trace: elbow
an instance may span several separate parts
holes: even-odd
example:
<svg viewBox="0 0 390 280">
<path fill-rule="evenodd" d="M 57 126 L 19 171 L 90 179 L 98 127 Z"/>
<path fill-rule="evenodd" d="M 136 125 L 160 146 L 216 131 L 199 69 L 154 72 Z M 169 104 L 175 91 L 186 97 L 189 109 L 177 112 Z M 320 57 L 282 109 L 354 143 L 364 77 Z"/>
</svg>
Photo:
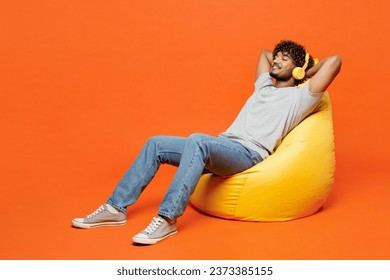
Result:
<svg viewBox="0 0 390 280">
<path fill-rule="evenodd" d="M 342 57 L 339 55 L 334 55 L 332 58 L 332 63 L 335 67 L 340 69 L 343 62 Z"/>
<path fill-rule="evenodd" d="M 342 57 L 339 55 L 334 55 L 329 58 L 330 60 L 329 62 L 331 66 L 334 70 L 334 71 L 336 74 L 336 76 L 339 72 L 341 68 L 343 61 L 342 62 Z"/>
<path fill-rule="evenodd" d="M 272 60 L 273 56 L 272 57 L 272 53 L 271 51 L 267 49 L 263 49 L 260 54 L 260 57 L 262 57 L 268 60 L 268 61 Z"/>
<path fill-rule="evenodd" d="M 272 51 L 268 49 L 263 49 L 261 52 L 261 53 L 266 55 L 267 54 L 272 53 Z"/>
</svg>

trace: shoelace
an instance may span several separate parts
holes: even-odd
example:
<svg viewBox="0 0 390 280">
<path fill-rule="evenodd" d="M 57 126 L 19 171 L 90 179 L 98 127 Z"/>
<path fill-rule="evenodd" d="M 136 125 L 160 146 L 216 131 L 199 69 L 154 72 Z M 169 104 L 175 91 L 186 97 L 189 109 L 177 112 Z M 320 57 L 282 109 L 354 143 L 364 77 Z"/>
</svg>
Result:
<svg viewBox="0 0 390 280">
<path fill-rule="evenodd" d="M 87 216 L 88 219 L 98 215 L 104 212 L 105 210 L 102 204 L 96 211 L 91 214 Z"/>
<path fill-rule="evenodd" d="M 160 227 L 163 223 L 163 219 L 159 217 L 158 218 L 154 217 L 151 222 L 144 231 L 148 234 L 150 235 L 151 234 Z"/>
</svg>

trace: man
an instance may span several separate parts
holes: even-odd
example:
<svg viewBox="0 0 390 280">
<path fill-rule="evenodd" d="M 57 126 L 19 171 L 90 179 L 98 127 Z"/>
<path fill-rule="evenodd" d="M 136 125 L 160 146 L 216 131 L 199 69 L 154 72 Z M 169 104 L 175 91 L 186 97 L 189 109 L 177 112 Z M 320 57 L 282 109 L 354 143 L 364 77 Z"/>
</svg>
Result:
<svg viewBox="0 0 390 280">
<path fill-rule="evenodd" d="M 179 137 L 161 136 L 153 137 L 149 139 L 132 165 L 118 184 L 109 199 L 93 213 L 83 218 L 77 218 L 72 221 L 73 226 L 81 228 L 92 228 L 102 226 L 125 225 L 126 219 L 127 207 L 135 203 L 143 190 L 153 178 L 161 164 L 167 164 L 178 166 L 177 172 L 161 204 L 157 215 L 145 229 L 133 237 L 133 242 L 144 244 L 154 244 L 177 233 L 176 219 L 182 215 L 195 188 L 201 175 L 207 171 L 222 176 L 231 175 L 245 170 L 260 162 L 270 155 L 287 134 L 316 108 L 321 99 L 324 92 L 340 71 L 342 62 L 341 57 L 337 55 L 329 57 L 314 65 L 314 60 L 307 52 L 304 47 L 292 41 L 281 41 L 272 52 L 267 50 L 261 51 L 256 74 L 255 91 L 249 98 L 234 122 L 226 131 L 217 137 L 200 134 L 194 134 L 186 138 Z M 309 78 L 311 80 L 303 87 L 295 86 Z"/>
</svg>

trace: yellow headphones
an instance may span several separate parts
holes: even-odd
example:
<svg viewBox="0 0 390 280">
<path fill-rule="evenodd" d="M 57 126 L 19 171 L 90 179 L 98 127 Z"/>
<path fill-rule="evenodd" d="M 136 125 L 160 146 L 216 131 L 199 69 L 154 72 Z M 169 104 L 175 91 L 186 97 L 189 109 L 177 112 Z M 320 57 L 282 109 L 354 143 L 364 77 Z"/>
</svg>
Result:
<svg viewBox="0 0 390 280">
<path fill-rule="evenodd" d="M 302 80 L 305 76 L 305 70 L 307 67 L 309 62 L 309 58 L 310 56 L 308 52 L 306 52 L 305 61 L 304 65 L 301 67 L 295 67 L 293 70 L 292 75 L 295 80 Z"/>
</svg>

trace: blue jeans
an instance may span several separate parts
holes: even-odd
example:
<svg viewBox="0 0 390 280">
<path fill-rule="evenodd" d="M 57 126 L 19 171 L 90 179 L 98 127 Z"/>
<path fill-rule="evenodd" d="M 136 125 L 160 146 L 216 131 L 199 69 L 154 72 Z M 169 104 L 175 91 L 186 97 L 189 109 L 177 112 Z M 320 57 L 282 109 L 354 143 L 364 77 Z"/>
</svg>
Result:
<svg viewBox="0 0 390 280">
<path fill-rule="evenodd" d="M 178 166 L 177 172 L 160 206 L 158 213 L 161 216 L 167 217 L 173 221 L 182 215 L 197 184 L 202 174 L 207 172 L 211 172 L 217 175 L 231 175 L 248 169 L 262 160 L 261 156 L 256 152 L 247 148 L 240 143 L 234 140 L 222 137 L 215 137 L 197 133 L 192 135 L 187 138 L 166 136 L 157 136 L 149 139 L 132 165 L 117 185 L 113 193 L 107 201 L 111 205 L 124 213 L 127 213 L 127 206 L 134 204 L 137 200 L 142 192 L 155 175 L 158 169 L 161 164 L 168 164 Z"/>
</svg>

